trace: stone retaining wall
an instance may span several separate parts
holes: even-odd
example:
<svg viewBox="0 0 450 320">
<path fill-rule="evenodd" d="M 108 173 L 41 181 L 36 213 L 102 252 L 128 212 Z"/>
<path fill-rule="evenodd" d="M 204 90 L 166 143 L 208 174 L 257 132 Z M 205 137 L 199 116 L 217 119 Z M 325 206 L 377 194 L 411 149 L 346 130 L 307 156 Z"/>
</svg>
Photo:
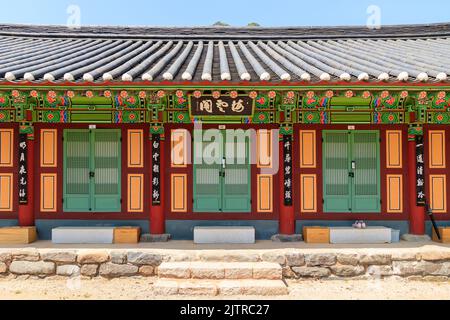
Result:
<svg viewBox="0 0 450 320">
<path fill-rule="evenodd" d="M 42 278 L 53 276 L 72 277 L 79 276 L 92 278 L 97 277 L 111 278 L 137 276 L 149 277 L 156 276 L 158 266 L 164 261 L 176 262 L 181 261 L 265 262 L 272 262 L 279 263 L 283 268 L 283 274 L 286 279 L 319 278 L 337 279 L 344 278 L 353 278 L 376 279 L 387 277 L 419 278 L 442 281 L 450 281 L 450 248 L 432 246 L 431 249 L 357 249 L 353 250 L 325 249 L 316 250 L 312 249 L 250 250 L 173 250 L 151 249 L 118 250 L 97 249 L 93 250 L 45 249 L 24 249 L 20 250 L 6 249 L 0 249 L 0 277 L 8 277 L 31 276 Z"/>
</svg>

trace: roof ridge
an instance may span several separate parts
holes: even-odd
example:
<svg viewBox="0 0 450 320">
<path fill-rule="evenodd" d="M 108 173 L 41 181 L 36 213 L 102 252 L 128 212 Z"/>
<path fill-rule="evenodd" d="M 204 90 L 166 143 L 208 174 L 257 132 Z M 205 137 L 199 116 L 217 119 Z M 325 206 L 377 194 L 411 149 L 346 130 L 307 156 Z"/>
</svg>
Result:
<svg viewBox="0 0 450 320">
<path fill-rule="evenodd" d="M 80 38 L 104 38 L 155 39 L 233 39 L 299 39 L 310 39 L 381 38 L 405 38 L 438 37 L 450 36 L 450 23 L 435 23 L 431 24 L 419 24 L 385 25 L 378 29 L 371 29 L 365 26 L 307 26 L 263 27 L 211 26 L 202 26 L 184 27 L 176 26 L 170 27 L 148 26 L 114 26 L 86 25 L 79 28 L 70 28 L 64 25 L 7 24 L 0 24 L 0 35 L 9 36 L 61 38 L 61 37 Z"/>
</svg>

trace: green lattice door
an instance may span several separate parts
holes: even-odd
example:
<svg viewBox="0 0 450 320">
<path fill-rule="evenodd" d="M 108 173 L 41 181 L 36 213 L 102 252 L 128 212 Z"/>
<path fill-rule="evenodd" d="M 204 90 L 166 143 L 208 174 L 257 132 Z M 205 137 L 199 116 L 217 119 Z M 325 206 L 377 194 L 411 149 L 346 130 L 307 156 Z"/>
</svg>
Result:
<svg viewBox="0 0 450 320">
<path fill-rule="evenodd" d="M 120 149 L 120 130 L 64 130 L 64 211 L 69 212 L 120 212 L 121 208 L 120 185 L 121 181 L 120 176 L 121 156 Z"/>
<path fill-rule="evenodd" d="M 323 131 L 323 150 L 324 212 L 380 212 L 381 208 L 380 201 L 380 168 L 379 131 L 363 131 Z"/>
<path fill-rule="evenodd" d="M 250 150 L 248 139 L 240 146 L 230 141 L 225 141 L 226 137 L 225 132 L 221 132 L 223 138 L 219 147 L 215 149 L 217 152 L 212 159 L 199 156 L 210 153 L 205 151 L 212 146 L 208 143 L 199 144 L 194 142 L 194 151 L 195 159 L 193 167 L 194 180 L 194 212 L 251 212 L 251 182 Z M 224 151 L 228 148 L 234 148 L 234 152 L 229 153 Z M 231 154 L 232 157 L 226 157 Z"/>
</svg>

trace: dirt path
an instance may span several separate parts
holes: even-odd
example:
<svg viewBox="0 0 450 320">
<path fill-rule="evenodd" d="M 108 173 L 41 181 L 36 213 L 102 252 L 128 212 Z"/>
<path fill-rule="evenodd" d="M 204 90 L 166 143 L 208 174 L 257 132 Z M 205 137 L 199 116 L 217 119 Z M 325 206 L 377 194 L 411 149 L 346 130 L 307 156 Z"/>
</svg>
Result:
<svg viewBox="0 0 450 320">
<path fill-rule="evenodd" d="M 137 300 L 160 299 L 190 299 L 194 297 L 157 297 L 152 294 L 152 285 L 155 279 L 149 278 L 127 278 L 113 280 L 97 279 L 93 280 L 61 279 L 47 279 L 43 280 L 25 279 L 0 279 L 0 299 L 38 299 L 65 300 L 115 299 L 122 300 L 128 299 Z M 395 280 L 381 280 L 373 281 L 359 280 L 337 281 L 314 281 L 288 281 L 290 292 L 289 297 L 231 297 L 233 299 L 291 299 L 298 300 L 321 299 L 392 299 L 440 299 L 450 300 L 450 282 L 430 282 Z M 214 297 L 212 299 L 230 299 L 230 297 Z"/>
</svg>

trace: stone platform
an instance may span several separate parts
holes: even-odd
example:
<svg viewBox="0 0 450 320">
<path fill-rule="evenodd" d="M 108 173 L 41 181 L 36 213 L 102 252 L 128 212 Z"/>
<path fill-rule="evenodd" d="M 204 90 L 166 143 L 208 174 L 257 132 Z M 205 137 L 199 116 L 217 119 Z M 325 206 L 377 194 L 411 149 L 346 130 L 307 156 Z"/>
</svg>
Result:
<svg viewBox="0 0 450 320">
<path fill-rule="evenodd" d="M 271 295 L 287 295 L 286 279 L 306 279 L 317 278 L 334 280 L 349 279 L 409 278 L 439 281 L 450 281 L 450 247 L 445 245 L 419 245 L 415 247 L 407 246 L 403 244 L 373 248 L 346 248 L 314 246 L 266 249 L 234 249 L 229 247 L 220 249 L 176 249 L 116 247 L 96 248 L 68 248 L 63 246 L 55 247 L 0 248 L 0 277 L 33 277 L 37 278 L 68 277 L 79 277 L 87 279 L 99 277 L 108 279 L 122 277 L 155 277 L 154 289 L 161 293 L 179 295 L 187 294 L 202 295 L 253 294 L 262 295 L 266 292 Z"/>
</svg>

